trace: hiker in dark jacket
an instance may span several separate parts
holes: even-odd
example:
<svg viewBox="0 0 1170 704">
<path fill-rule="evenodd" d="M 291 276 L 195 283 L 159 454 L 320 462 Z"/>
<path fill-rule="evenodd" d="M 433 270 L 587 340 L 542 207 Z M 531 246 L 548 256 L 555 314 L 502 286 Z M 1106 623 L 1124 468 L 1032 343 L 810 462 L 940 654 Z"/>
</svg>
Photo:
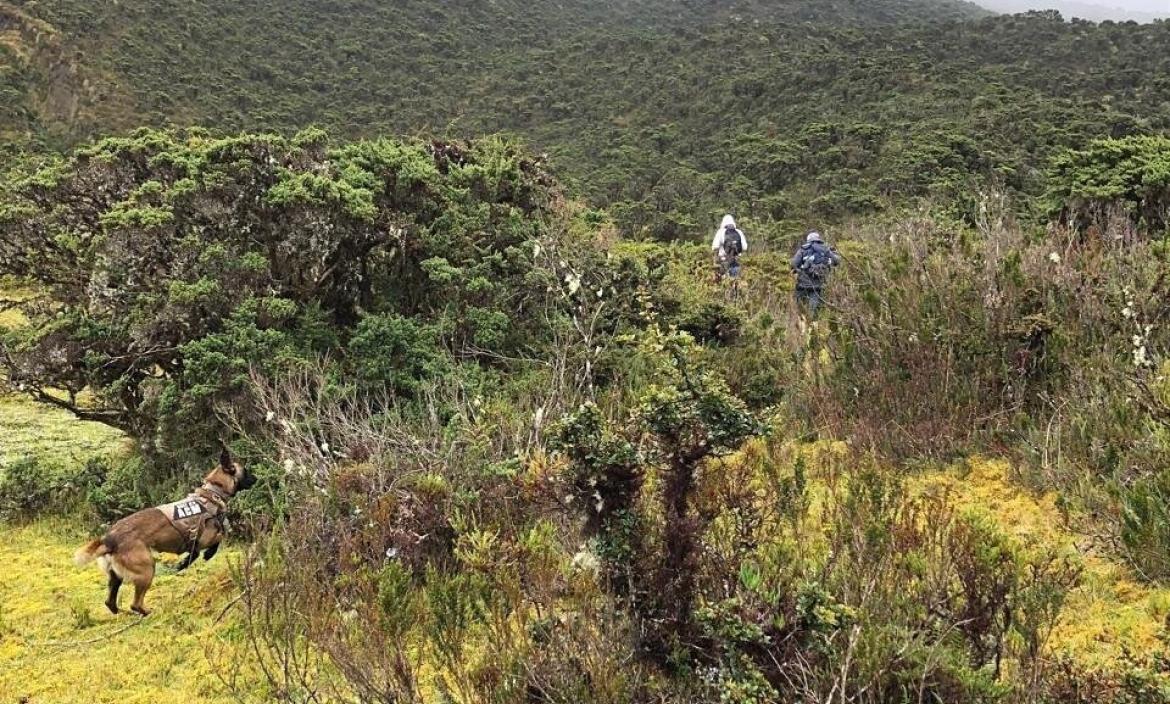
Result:
<svg viewBox="0 0 1170 704">
<path fill-rule="evenodd" d="M 795 293 L 798 304 L 807 309 L 810 318 L 815 319 L 819 309 L 823 302 L 822 291 L 832 269 L 841 263 L 841 257 L 824 242 L 820 234 L 814 231 L 808 234 L 805 241 L 792 258 L 791 267 L 797 277 Z"/>
</svg>

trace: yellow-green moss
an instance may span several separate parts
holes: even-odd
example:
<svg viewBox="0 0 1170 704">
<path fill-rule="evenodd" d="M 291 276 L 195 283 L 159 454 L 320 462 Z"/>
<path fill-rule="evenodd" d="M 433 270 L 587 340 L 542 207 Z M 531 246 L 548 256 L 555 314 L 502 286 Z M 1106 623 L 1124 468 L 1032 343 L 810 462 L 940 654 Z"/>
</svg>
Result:
<svg viewBox="0 0 1170 704">
<path fill-rule="evenodd" d="M 87 702 L 128 704 L 205 703 L 229 702 L 213 669 L 239 647 L 225 637 L 233 631 L 234 613 L 216 620 L 235 593 L 227 567 L 235 555 L 229 550 L 210 563 L 199 563 L 180 575 L 162 564 L 147 602 L 155 611 L 141 623 L 97 643 L 73 644 L 97 639 L 139 619 L 131 614 L 112 615 L 104 608 L 105 578 L 94 566 L 76 568 L 70 560 L 74 549 L 87 537 L 62 524 L 45 522 L 23 527 L 0 527 L 0 656 L 0 702 L 28 701 L 33 704 Z M 121 598 L 126 607 L 133 590 L 126 586 Z"/>
<path fill-rule="evenodd" d="M 122 433 L 97 423 L 78 422 L 68 411 L 53 408 L 19 395 L 0 395 L 0 471 L 8 463 L 29 455 L 49 464 L 79 463 L 96 454 L 119 449 L 125 442 Z"/>
<path fill-rule="evenodd" d="M 7 309 L 9 310 L 0 310 L 0 328 L 14 328 L 24 324 L 25 320 L 24 316 L 17 310 Z"/>
<path fill-rule="evenodd" d="M 1146 653 L 1160 647 L 1165 633 L 1164 623 L 1170 611 L 1170 590 L 1142 584 L 1123 563 L 1088 546 L 1088 542 L 1068 529 L 1058 508 L 1056 495 L 1051 493 L 1036 495 L 1010 481 L 1011 466 L 1006 462 L 975 458 L 959 467 L 918 477 L 912 483 L 912 490 L 919 491 L 945 489 L 958 507 L 980 510 L 992 516 L 1004 532 L 1024 542 L 1036 542 L 1052 549 L 1076 551 L 1080 555 L 1084 568 L 1081 583 L 1069 596 L 1060 622 L 1050 638 L 1049 647 L 1053 654 L 1068 656 L 1085 668 L 1109 671 L 1123 666 L 1125 652 Z"/>
<path fill-rule="evenodd" d="M 0 278 L 0 300 L 22 301 L 33 295 L 33 290 L 20 285 L 9 279 Z M 11 309 L 6 310 L 0 310 L 0 328 L 14 328 L 25 324 L 27 320 L 21 312 Z"/>
</svg>

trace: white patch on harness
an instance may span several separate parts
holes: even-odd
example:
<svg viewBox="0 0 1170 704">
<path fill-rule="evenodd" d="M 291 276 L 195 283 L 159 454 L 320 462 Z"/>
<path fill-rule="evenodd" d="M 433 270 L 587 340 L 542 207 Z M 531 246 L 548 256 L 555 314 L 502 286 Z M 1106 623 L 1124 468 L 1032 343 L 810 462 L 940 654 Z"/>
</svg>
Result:
<svg viewBox="0 0 1170 704">
<path fill-rule="evenodd" d="M 194 499 L 188 499 L 174 504 L 173 513 L 173 519 L 178 520 L 192 517 L 206 512 L 206 510 L 200 502 Z"/>
</svg>

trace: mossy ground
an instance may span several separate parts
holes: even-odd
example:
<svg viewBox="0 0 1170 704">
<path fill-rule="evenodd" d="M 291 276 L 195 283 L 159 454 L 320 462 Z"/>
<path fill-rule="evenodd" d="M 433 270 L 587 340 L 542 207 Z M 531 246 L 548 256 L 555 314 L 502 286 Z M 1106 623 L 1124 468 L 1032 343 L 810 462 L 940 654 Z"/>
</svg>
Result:
<svg viewBox="0 0 1170 704">
<path fill-rule="evenodd" d="M 1052 655 L 1066 655 L 1089 670 L 1112 670 L 1120 668 L 1128 653 L 1139 654 L 1149 653 L 1163 647 L 1170 608 L 1170 588 L 1161 588 L 1142 583 L 1120 560 L 1090 546 L 1089 541 L 1070 530 L 1058 505 L 1058 498 L 1055 493 L 1033 494 L 1011 480 L 1012 468 L 1007 462 L 976 458 L 951 469 L 915 479 L 916 490 L 946 490 L 958 507 L 991 515 L 1003 531 L 1021 542 L 1078 554 L 1083 568 L 1080 585 L 1070 594 L 1060 621 L 1048 640 Z"/>
<path fill-rule="evenodd" d="M 77 546 L 91 537 L 72 524 L 60 519 L 19 526 L 0 524 L 0 672 L 0 703 L 61 704 L 80 702 L 165 704 L 182 702 L 194 704 L 235 701 L 226 695 L 213 669 L 235 660 L 232 640 L 235 618 L 231 611 L 221 616 L 236 592 L 229 574 L 229 562 L 239 554 L 227 549 L 211 563 L 200 562 L 181 575 L 162 563 L 147 602 L 156 612 L 140 622 L 131 614 L 112 615 L 104 608 L 105 578 L 96 567 L 76 568 L 71 559 Z M 84 462 L 89 456 L 122 448 L 127 440 L 119 433 L 100 424 L 79 422 L 67 412 L 39 404 L 23 396 L 0 393 L 0 470 L 24 456 L 64 469 Z M 18 326 L 23 320 L 14 310 L 0 312 L 0 326 Z M 122 604 L 127 607 L 134 591 L 128 586 L 123 589 Z M 20 290 L 9 287 L 0 291 L 10 298 Z"/>
<path fill-rule="evenodd" d="M 181 575 L 162 564 L 147 600 L 154 613 L 144 619 L 128 614 L 112 615 L 104 608 L 105 580 L 96 567 L 76 568 L 71 561 L 72 553 L 87 537 L 63 522 L 39 522 L 32 525 L 0 528 L 0 564 L 5 565 L 0 575 L 0 702 L 47 704 L 78 702 L 164 704 L 172 702 L 208 703 L 233 701 L 224 692 L 215 670 L 236 660 L 232 655 L 233 611 L 221 616 L 236 592 L 229 573 L 229 562 L 239 554 L 228 551 L 209 563 L 199 562 Z M 127 587 L 121 596 L 126 607 L 133 591 Z"/>
<path fill-rule="evenodd" d="M 117 449 L 125 443 L 124 438 L 119 432 L 101 424 L 78 421 L 66 411 L 51 408 L 20 395 L 5 395 L 0 391 L 0 471 L 9 463 L 24 457 L 32 457 L 55 466 L 77 465 L 96 454 Z"/>
</svg>

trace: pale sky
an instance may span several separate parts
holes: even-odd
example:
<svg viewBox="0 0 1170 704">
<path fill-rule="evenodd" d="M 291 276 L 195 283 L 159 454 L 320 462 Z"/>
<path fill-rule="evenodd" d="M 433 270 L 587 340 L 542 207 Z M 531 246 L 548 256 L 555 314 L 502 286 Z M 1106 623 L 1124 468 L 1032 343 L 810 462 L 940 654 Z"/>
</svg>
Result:
<svg viewBox="0 0 1170 704">
<path fill-rule="evenodd" d="M 1058 9 L 1067 17 L 1077 16 L 1087 19 L 1130 19 L 1149 20 L 1156 17 L 1170 18 L 1170 0 L 974 0 L 979 4 L 996 11 L 1005 12 L 1018 12 L 1030 9 Z"/>
</svg>

